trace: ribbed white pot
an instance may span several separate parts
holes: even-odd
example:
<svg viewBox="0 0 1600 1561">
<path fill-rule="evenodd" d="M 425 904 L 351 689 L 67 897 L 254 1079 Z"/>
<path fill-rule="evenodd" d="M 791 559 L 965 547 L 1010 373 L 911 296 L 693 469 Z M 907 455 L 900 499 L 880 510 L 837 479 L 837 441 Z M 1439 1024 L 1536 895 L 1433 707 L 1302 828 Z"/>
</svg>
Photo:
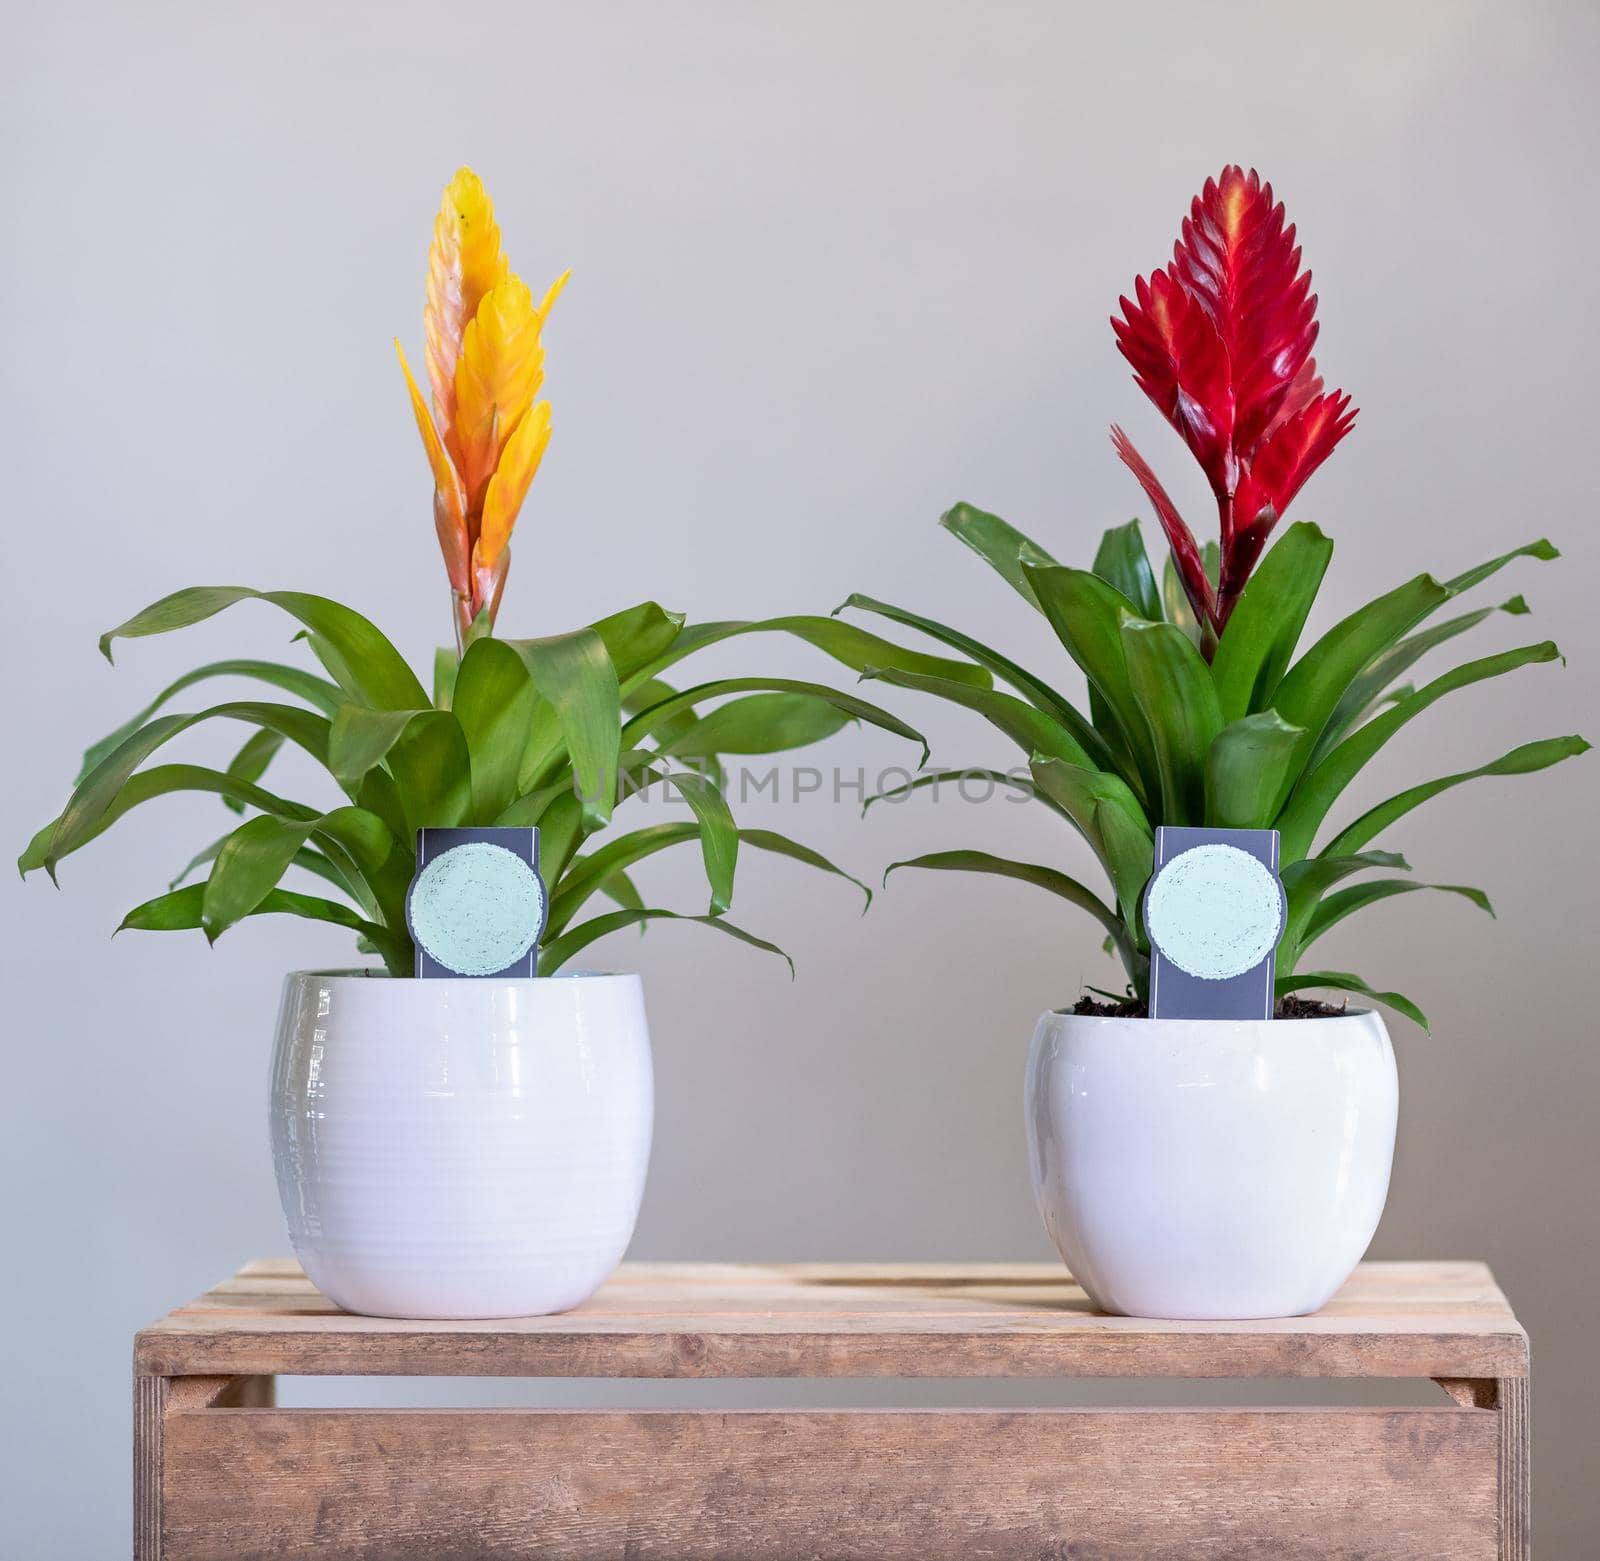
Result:
<svg viewBox="0 0 1600 1561">
<path fill-rule="evenodd" d="M 635 975 L 574 975 L 549 978 L 412 980 L 360 974 L 299 972 L 285 980 L 272 1075 L 271 1130 L 278 1186 L 293 1246 L 308 1275 L 324 1294 L 352 1313 L 413 1318 L 485 1318 L 558 1312 L 579 1304 L 605 1280 L 629 1244 L 643 1192 L 653 1121 L 652 1065 L 641 986 Z"/>
<path fill-rule="evenodd" d="M 1377 1015 L 1363 1010 L 1336 1018 L 1238 1021 L 1143 1020 L 1045 1013 L 1035 1030 L 1026 1077 L 1026 1120 L 1034 1189 L 1047 1232 L 1075 1278 L 1104 1311 L 1153 1318 L 1238 1319 L 1303 1315 L 1321 1309 L 1361 1260 L 1382 1214 L 1390 1178 L 1398 1102 L 1396 1066 L 1387 1031 Z"/>
</svg>

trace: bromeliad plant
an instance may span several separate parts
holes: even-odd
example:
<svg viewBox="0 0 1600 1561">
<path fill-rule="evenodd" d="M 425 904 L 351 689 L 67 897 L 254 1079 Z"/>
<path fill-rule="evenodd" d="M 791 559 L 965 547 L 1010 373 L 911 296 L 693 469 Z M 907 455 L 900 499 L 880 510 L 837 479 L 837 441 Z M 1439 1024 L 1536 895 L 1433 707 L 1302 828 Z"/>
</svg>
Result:
<svg viewBox="0 0 1600 1561">
<path fill-rule="evenodd" d="M 171 793 L 212 793 L 245 819 L 196 855 L 167 892 L 133 909 L 121 926 L 149 930 L 201 928 L 212 941 L 245 917 L 282 913 L 345 926 L 398 977 L 414 971 L 403 906 L 419 827 L 537 824 L 551 907 L 539 968 L 549 974 L 605 933 L 680 913 L 645 905 L 628 872 L 640 860 L 675 844 L 699 841 L 710 888 L 709 914 L 687 917 L 769 951 L 783 952 L 726 921 L 741 845 L 779 854 L 828 872 L 840 871 L 816 852 L 772 831 L 738 828 L 719 781 L 722 756 L 776 753 L 814 742 L 857 718 L 920 742 L 913 728 L 864 699 L 819 683 L 767 677 L 721 678 L 678 689 L 663 674 L 699 648 L 756 631 L 786 631 L 857 671 L 875 665 L 957 687 L 988 687 L 988 673 L 965 662 L 909 651 L 837 619 L 804 617 L 691 625 L 649 601 L 566 634 L 517 641 L 492 634 L 509 564 L 509 536 L 549 438 L 549 405 L 537 399 L 543 372 L 542 326 L 565 277 L 537 305 L 502 253 L 491 206 L 476 176 L 463 169 L 447 189 L 433 238 L 425 319 L 432 409 L 405 371 L 435 486 L 434 513 L 449 576 L 456 646 L 436 653 L 432 696 L 386 636 L 358 612 L 319 595 L 229 587 L 196 587 L 164 598 L 100 639 L 109 660 L 113 641 L 182 629 L 244 600 L 262 600 L 289 614 L 320 669 L 256 660 L 219 661 L 191 670 L 86 754 L 74 791 L 60 816 L 38 832 L 18 862 L 22 871 L 48 870 L 144 803 Z M 326 768 L 345 800 L 332 808 L 279 796 L 261 784 L 270 762 L 286 741 Z M 226 769 L 148 761 L 183 733 L 220 719 L 254 729 Z M 690 815 L 599 838 L 620 803 L 654 787 L 679 793 Z M 233 700 L 181 715 L 166 709 L 180 693 L 216 677 L 264 682 L 290 701 Z M 319 895 L 282 886 L 291 870 L 319 879 Z M 594 913 L 597 894 L 617 907 Z M 204 882 L 183 882 L 204 866 Z"/>
<path fill-rule="evenodd" d="M 1467 661 L 1419 686 L 1401 680 L 1424 655 L 1491 617 L 1493 606 L 1436 619 L 1437 613 L 1516 558 L 1554 559 L 1557 550 L 1542 538 L 1445 580 L 1421 574 L 1350 614 L 1297 656 L 1301 633 L 1331 557 L 1332 542 L 1311 522 L 1290 525 L 1263 558 L 1265 544 L 1299 489 L 1350 429 L 1355 414 L 1343 392 L 1324 393 L 1313 358 L 1316 300 L 1282 207 L 1255 175 L 1230 166 L 1195 199 L 1168 268 L 1138 282 L 1112 327 L 1140 385 L 1202 466 L 1219 508 L 1220 539 L 1202 548 L 1154 474 L 1119 427 L 1112 441 L 1153 504 L 1170 548 L 1159 586 L 1136 521 L 1106 531 L 1089 570 L 1065 566 L 1001 519 L 961 503 L 941 521 L 1043 615 L 1088 683 L 1087 713 L 1049 682 L 954 628 L 860 594 L 844 605 L 886 616 L 958 651 L 1014 693 L 895 666 L 868 669 L 866 676 L 939 696 L 981 714 L 1022 749 L 1027 775 L 981 772 L 1021 786 L 1085 838 L 1111 883 L 1109 902 L 1060 870 L 968 850 L 943 851 L 893 865 L 999 873 L 1050 890 L 1098 919 L 1138 1001 L 1145 1000 L 1150 948 L 1140 915 L 1157 824 L 1279 829 L 1289 916 L 1277 956 L 1278 994 L 1323 987 L 1368 994 L 1426 1025 L 1420 1009 L 1400 993 L 1374 990 L 1356 974 L 1301 968 L 1309 948 L 1346 917 L 1386 898 L 1420 888 L 1444 889 L 1491 909 L 1481 889 L 1359 874 L 1410 869 L 1402 856 L 1373 842 L 1418 805 L 1472 778 L 1535 772 L 1590 747 L 1577 735 L 1533 741 L 1479 767 L 1407 787 L 1324 836 L 1337 799 L 1401 728 L 1454 690 L 1557 657 L 1549 640 Z M 886 794 L 896 796 L 976 772 L 941 769 Z M 1519 595 L 1498 610 L 1527 613 Z"/>
</svg>

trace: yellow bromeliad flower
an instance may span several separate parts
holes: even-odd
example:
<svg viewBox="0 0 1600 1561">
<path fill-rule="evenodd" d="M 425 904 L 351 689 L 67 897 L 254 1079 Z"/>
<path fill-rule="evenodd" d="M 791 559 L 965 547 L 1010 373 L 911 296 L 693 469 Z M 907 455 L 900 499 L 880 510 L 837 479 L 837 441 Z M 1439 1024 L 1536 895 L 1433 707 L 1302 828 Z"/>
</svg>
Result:
<svg viewBox="0 0 1600 1561">
<path fill-rule="evenodd" d="M 435 522 L 452 589 L 458 637 L 462 641 L 481 612 L 495 618 L 509 565 L 509 536 L 550 437 L 550 404 L 537 398 L 543 379 L 542 326 L 571 272 L 559 276 L 537 304 L 524 281 L 510 270 L 490 200 L 477 174 L 462 167 L 445 190 L 430 249 L 425 320 L 427 368 L 433 397 L 431 414 L 397 340 L 396 346 L 434 481 Z"/>
</svg>

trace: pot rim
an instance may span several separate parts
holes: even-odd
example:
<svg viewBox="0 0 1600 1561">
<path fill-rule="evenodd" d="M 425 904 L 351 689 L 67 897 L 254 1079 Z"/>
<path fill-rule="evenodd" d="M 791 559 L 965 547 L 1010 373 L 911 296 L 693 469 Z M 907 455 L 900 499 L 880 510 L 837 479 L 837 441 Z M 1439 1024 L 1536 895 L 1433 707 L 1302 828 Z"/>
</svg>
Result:
<svg viewBox="0 0 1600 1561">
<path fill-rule="evenodd" d="M 1044 1011 L 1040 1019 L 1070 1021 L 1086 1025 L 1109 1025 L 1165 1028 L 1176 1027 L 1209 1029 L 1216 1033 L 1245 1026 L 1260 1027 L 1321 1026 L 1371 1018 L 1383 1019 L 1376 1009 L 1368 1007 L 1352 1007 L 1331 1015 L 1302 1016 L 1291 1018 L 1155 1018 L 1123 1015 L 1077 1014 L 1068 1009 L 1054 1008 Z"/>
<path fill-rule="evenodd" d="M 407 986 L 434 989 L 458 986 L 525 988 L 569 981 L 638 981 L 637 972 L 608 970 L 570 970 L 547 976 L 523 977 L 484 977 L 456 976 L 426 979 L 395 976 L 379 966 L 332 969 L 295 969 L 285 973 L 285 980 L 348 981 L 355 982 L 382 981 L 398 988 Z"/>
</svg>

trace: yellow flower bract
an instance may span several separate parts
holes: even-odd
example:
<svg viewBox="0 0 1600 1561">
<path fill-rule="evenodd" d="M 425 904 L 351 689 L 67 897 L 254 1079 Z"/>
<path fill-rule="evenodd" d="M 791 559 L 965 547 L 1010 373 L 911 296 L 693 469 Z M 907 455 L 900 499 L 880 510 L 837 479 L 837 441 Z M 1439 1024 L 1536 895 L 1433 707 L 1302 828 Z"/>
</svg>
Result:
<svg viewBox="0 0 1600 1561">
<path fill-rule="evenodd" d="M 571 273 L 562 274 L 537 304 L 525 282 L 511 271 L 489 197 L 476 173 L 463 167 L 445 189 L 430 248 L 425 312 L 426 362 L 432 395 L 430 411 L 397 343 L 412 405 L 435 485 L 435 509 L 440 539 L 463 628 L 487 607 L 493 616 L 509 559 L 507 542 L 550 437 L 550 407 L 538 398 L 543 379 L 542 325 Z"/>
</svg>

